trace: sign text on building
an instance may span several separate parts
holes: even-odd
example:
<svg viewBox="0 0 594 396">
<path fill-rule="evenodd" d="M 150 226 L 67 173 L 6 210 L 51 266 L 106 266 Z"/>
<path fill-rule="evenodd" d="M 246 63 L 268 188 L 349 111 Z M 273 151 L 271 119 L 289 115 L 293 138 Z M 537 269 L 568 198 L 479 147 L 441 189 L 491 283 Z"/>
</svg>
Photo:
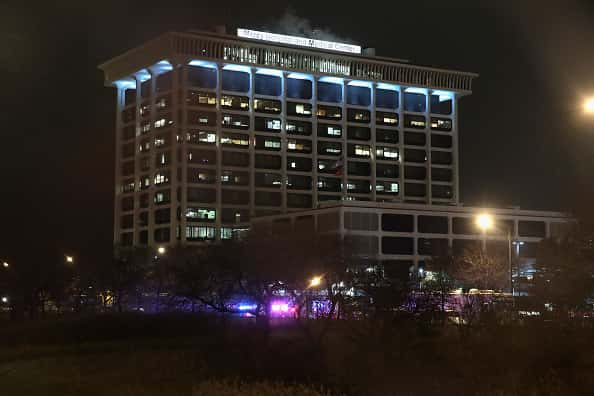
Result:
<svg viewBox="0 0 594 396">
<path fill-rule="evenodd" d="M 246 29 L 238 28 L 237 33 L 238 37 L 260 40 L 285 44 L 329 50 L 359 54 L 361 53 L 361 47 L 356 45 L 320 40 L 301 37 L 284 35 Z"/>
</svg>

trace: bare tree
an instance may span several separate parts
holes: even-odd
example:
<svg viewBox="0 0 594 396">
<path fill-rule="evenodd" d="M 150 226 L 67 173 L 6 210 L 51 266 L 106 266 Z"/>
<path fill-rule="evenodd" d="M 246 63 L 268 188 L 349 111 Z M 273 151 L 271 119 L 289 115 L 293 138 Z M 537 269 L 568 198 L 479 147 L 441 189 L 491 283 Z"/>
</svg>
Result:
<svg viewBox="0 0 594 396">
<path fill-rule="evenodd" d="M 533 293 L 540 303 L 551 303 L 556 312 L 568 314 L 573 310 L 585 307 L 586 299 L 594 295 L 594 260 L 591 249 L 583 236 L 575 235 L 570 235 L 560 239 L 544 239 L 539 245 L 535 267 L 537 271 L 534 284 Z"/>
</svg>

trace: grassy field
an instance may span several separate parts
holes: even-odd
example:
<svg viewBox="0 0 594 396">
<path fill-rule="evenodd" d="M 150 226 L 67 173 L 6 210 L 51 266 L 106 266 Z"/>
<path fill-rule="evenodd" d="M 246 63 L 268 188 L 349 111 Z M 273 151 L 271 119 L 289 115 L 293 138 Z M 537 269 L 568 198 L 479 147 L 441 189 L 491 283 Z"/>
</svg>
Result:
<svg viewBox="0 0 594 396">
<path fill-rule="evenodd" d="M 320 346 L 295 324 L 276 324 L 269 327 L 247 321 L 184 315 L 108 315 L 96 317 L 76 318 L 25 323 L 17 325 L 3 323 L 0 329 L 0 395 L 23 395 L 230 395 L 316 395 L 325 394 L 311 389 L 332 389 L 333 394 L 366 395 L 543 395 L 590 395 L 594 386 L 594 336 L 591 329 L 583 330 L 563 328 L 527 327 L 512 329 L 502 328 L 464 333 L 454 327 L 427 328 L 410 321 L 399 323 L 335 323 Z M 305 325 L 314 333 L 319 323 Z"/>
</svg>

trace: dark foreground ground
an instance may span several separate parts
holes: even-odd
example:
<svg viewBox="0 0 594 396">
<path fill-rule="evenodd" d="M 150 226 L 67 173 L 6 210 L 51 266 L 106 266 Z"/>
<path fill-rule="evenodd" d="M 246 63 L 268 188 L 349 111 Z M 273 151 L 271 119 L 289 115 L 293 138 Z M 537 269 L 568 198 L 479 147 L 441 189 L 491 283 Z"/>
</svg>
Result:
<svg viewBox="0 0 594 396">
<path fill-rule="evenodd" d="M 111 395 L 196 395 L 246 396 L 296 395 L 592 395 L 594 391 L 594 332 L 589 328 L 537 322 L 519 327 L 485 327 L 463 330 L 454 326 L 428 325 L 409 319 L 372 322 L 334 322 L 321 340 L 322 322 L 296 324 L 292 322 L 266 324 L 228 318 L 184 315 L 132 315 L 126 314 L 49 320 L 19 324 L 0 323 L 0 394 L 4 396 L 21 395 Z"/>
</svg>

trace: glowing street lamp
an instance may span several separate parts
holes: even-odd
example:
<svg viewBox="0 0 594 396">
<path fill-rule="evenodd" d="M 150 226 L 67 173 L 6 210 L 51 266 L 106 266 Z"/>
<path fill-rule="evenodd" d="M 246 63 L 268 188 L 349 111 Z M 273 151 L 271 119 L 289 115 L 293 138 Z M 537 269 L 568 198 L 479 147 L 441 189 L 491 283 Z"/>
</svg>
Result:
<svg viewBox="0 0 594 396">
<path fill-rule="evenodd" d="M 70 255 L 65 255 L 65 259 L 67 263 L 71 264 L 74 263 L 74 257 Z"/>
<path fill-rule="evenodd" d="M 583 109 L 584 113 L 590 114 L 594 114 L 594 96 L 593 98 L 589 98 L 584 101 L 583 105 Z"/>
<path fill-rule="evenodd" d="M 320 285 L 321 283 L 322 277 L 320 276 L 314 276 L 310 281 L 310 287 L 316 287 Z"/>
<path fill-rule="evenodd" d="M 8 301 L 8 297 L 2 297 L 1 299 L 2 303 L 7 303 Z"/>
<path fill-rule="evenodd" d="M 160 255 L 162 255 L 166 253 L 166 251 L 165 247 L 161 246 L 162 247 L 158 247 L 157 252 Z"/>
<path fill-rule="evenodd" d="M 484 233 L 488 230 L 493 228 L 494 224 L 493 218 L 490 214 L 482 213 L 484 214 L 479 214 L 476 219 L 476 224 L 480 230 L 481 229 Z"/>
<path fill-rule="evenodd" d="M 8 262 L 4 261 L 2 264 L 3 267 L 5 268 L 9 268 L 9 266 L 10 266 Z"/>
</svg>

